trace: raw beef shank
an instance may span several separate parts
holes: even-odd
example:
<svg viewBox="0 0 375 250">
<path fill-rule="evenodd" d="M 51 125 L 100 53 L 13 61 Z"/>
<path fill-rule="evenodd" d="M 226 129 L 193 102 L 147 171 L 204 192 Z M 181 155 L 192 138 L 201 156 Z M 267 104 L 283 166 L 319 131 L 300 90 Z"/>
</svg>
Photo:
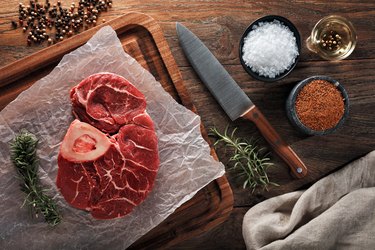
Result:
<svg viewBox="0 0 375 250">
<path fill-rule="evenodd" d="M 148 120 L 152 123 L 147 114 L 145 114 L 146 104 L 145 98 L 139 90 L 123 77 L 109 73 L 101 73 L 89 76 L 71 90 L 70 96 L 73 108 L 73 112 L 77 118 L 92 125 L 100 130 L 104 132 L 113 133 L 117 132 L 121 126 L 130 123 L 138 123 L 139 116 L 147 116 Z M 147 124 L 139 124 L 142 125 L 147 126 Z"/>
<path fill-rule="evenodd" d="M 108 73 L 100 73 L 87 78 L 71 90 L 71 98 L 73 105 L 73 112 L 78 119 L 72 122 L 63 140 L 58 158 L 58 167 L 57 186 L 68 203 L 79 209 L 90 211 L 93 217 L 99 219 L 108 219 L 121 217 L 129 213 L 146 198 L 153 186 L 159 166 L 157 139 L 153 122 L 146 112 L 146 104 L 143 94 L 122 77 Z"/>
</svg>

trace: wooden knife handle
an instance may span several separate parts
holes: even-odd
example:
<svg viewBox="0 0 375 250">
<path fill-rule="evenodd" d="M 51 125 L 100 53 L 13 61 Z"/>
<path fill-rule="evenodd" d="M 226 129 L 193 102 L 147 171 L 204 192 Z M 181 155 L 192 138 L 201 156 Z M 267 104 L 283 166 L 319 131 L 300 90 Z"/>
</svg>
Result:
<svg viewBox="0 0 375 250">
<path fill-rule="evenodd" d="M 300 178 L 304 177 L 307 173 L 307 169 L 305 165 L 291 148 L 282 139 L 275 130 L 265 117 L 255 105 L 249 111 L 242 116 L 244 118 L 250 120 L 255 123 L 258 128 L 263 136 L 268 142 L 272 147 L 275 152 L 287 163 L 295 177 Z"/>
</svg>

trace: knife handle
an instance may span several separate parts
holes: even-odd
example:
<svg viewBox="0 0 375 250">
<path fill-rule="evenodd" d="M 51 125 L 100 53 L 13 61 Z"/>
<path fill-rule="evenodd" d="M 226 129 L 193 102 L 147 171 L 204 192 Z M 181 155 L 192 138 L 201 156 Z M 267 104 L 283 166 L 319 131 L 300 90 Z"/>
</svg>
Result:
<svg viewBox="0 0 375 250">
<path fill-rule="evenodd" d="M 307 173 L 307 168 L 298 156 L 278 134 L 272 126 L 265 117 L 255 105 L 249 111 L 245 113 L 242 117 L 251 121 L 254 122 L 263 136 L 268 142 L 272 147 L 275 152 L 287 163 L 295 177 L 300 178 L 304 177 Z"/>
</svg>

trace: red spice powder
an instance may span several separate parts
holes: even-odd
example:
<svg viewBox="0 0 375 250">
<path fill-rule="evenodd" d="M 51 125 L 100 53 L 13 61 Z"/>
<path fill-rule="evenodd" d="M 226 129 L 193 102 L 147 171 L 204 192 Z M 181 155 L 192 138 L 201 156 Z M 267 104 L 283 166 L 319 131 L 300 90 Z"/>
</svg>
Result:
<svg viewBox="0 0 375 250">
<path fill-rule="evenodd" d="M 316 131 L 321 131 L 329 129 L 337 125 L 344 113 L 344 101 L 341 92 L 330 82 L 323 80 L 314 80 L 304 86 L 297 96 L 295 105 L 297 116 L 304 125 L 309 128 Z"/>
</svg>

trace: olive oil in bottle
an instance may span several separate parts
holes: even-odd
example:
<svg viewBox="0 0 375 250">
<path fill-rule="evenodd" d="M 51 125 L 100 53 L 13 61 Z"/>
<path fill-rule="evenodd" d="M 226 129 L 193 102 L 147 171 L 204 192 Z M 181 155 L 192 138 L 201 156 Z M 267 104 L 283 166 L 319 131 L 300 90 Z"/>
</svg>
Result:
<svg viewBox="0 0 375 250">
<path fill-rule="evenodd" d="M 317 23 L 312 31 L 311 36 L 307 40 L 307 47 L 312 51 L 316 53 L 323 58 L 329 60 L 339 60 L 343 59 L 347 57 L 351 54 L 355 47 L 356 43 L 356 34 L 353 25 L 346 19 L 342 17 L 333 15 L 322 19 Z"/>
</svg>

